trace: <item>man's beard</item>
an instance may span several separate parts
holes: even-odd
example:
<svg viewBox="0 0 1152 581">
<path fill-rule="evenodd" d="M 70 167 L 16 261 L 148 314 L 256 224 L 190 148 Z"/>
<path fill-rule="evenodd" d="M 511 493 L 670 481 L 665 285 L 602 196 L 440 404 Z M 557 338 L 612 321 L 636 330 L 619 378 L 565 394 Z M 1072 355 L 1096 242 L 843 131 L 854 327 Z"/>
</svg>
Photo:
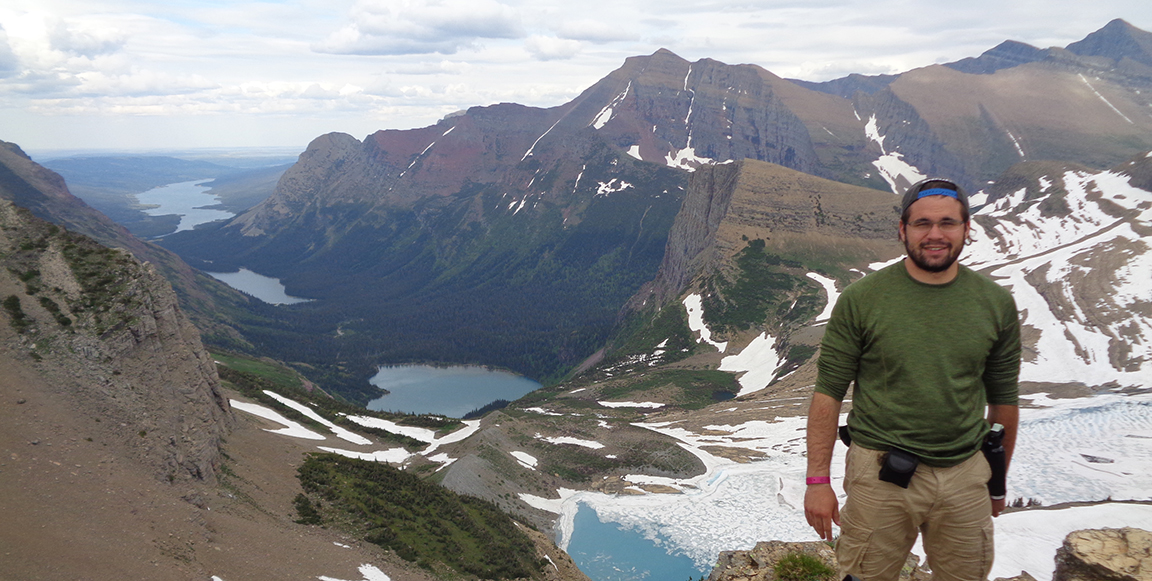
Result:
<svg viewBox="0 0 1152 581">
<path fill-rule="evenodd" d="M 935 273 L 946 271 L 959 257 L 963 249 L 963 241 L 957 246 L 952 247 L 946 255 L 938 259 L 933 260 L 926 257 L 924 251 L 918 247 L 914 249 L 906 238 L 904 243 L 908 257 L 911 259 L 916 266 L 925 271 Z"/>
</svg>

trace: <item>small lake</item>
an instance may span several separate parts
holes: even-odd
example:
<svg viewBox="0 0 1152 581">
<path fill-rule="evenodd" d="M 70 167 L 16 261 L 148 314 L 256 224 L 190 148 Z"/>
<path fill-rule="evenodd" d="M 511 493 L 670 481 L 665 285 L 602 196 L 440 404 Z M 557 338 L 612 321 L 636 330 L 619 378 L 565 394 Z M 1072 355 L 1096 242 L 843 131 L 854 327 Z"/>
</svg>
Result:
<svg viewBox="0 0 1152 581">
<path fill-rule="evenodd" d="M 206 193 L 210 188 L 201 184 L 211 179 L 210 178 L 198 180 L 170 184 L 158 187 L 135 195 L 140 204 L 158 207 L 146 209 L 145 213 L 151 216 L 180 215 L 181 219 L 175 232 L 193 229 L 197 225 L 232 218 L 235 214 L 223 210 L 204 208 L 219 203 L 218 196 Z"/>
<path fill-rule="evenodd" d="M 541 384 L 525 377 L 480 366 L 457 366 L 439 367 L 427 365 L 382 366 L 370 382 L 380 388 L 387 389 L 390 393 L 369 402 L 367 407 L 372 410 L 424 414 L 436 414 L 459 418 L 498 399 L 513 401 L 532 391 L 541 388 Z"/>
<path fill-rule="evenodd" d="M 236 273 L 224 273 L 204 272 L 235 289 L 268 303 L 276 305 L 294 304 L 311 301 L 310 299 L 291 296 L 286 294 L 284 285 L 278 279 L 261 275 L 247 269 L 242 268 Z"/>
<path fill-rule="evenodd" d="M 697 568 L 692 559 L 682 554 L 670 554 L 668 543 L 662 539 L 650 540 L 637 531 L 629 530 L 614 522 L 601 522 L 595 510 L 582 502 L 575 516 L 572 535 L 567 551 L 582 572 L 593 581 L 687 581 L 709 576 L 709 571 Z"/>
</svg>

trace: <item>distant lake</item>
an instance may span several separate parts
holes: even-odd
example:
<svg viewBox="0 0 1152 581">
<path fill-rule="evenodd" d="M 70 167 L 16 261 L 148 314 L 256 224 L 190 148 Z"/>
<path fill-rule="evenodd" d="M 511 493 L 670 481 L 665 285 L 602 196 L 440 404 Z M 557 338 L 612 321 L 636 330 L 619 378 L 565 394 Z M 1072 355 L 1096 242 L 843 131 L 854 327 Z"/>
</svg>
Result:
<svg viewBox="0 0 1152 581">
<path fill-rule="evenodd" d="M 384 366 L 369 380 L 372 384 L 391 392 L 370 402 L 367 407 L 372 410 L 424 414 L 436 414 L 459 418 L 498 399 L 513 401 L 532 391 L 541 388 L 541 384 L 522 376 L 478 366 L 459 366 L 439 367 L 427 365 Z"/>
<path fill-rule="evenodd" d="M 208 274 L 235 289 L 250 295 L 267 303 L 278 305 L 308 302 L 312 299 L 291 296 L 286 294 L 284 285 L 278 279 L 261 275 L 247 269 L 242 268 L 236 273 L 223 273 L 205 272 Z"/>
<path fill-rule="evenodd" d="M 698 569 L 691 558 L 682 554 L 677 555 L 669 554 L 668 542 L 663 541 L 659 544 L 644 537 L 640 532 L 626 529 L 614 522 L 601 522 L 595 510 L 585 504 L 581 503 L 575 516 L 572 535 L 567 550 L 580 570 L 593 581 L 686 581 L 708 576 L 709 571 Z"/>
<path fill-rule="evenodd" d="M 210 180 L 210 178 L 170 184 L 158 187 L 136 195 L 137 200 L 144 205 L 154 205 L 158 207 L 145 210 L 146 215 L 154 216 L 178 215 L 182 218 L 175 232 L 193 229 L 197 225 L 233 217 L 233 213 L 221 210 L 203 208 L 219 203 L 218 196 L 207 194 L 208 186 L 198 185 Z"/>
</svg>

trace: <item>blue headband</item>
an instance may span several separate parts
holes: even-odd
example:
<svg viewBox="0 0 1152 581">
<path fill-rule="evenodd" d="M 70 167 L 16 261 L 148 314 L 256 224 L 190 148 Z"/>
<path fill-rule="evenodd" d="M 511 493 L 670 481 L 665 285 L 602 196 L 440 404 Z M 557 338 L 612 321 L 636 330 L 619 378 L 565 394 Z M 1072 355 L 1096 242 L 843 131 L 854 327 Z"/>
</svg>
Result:
<svg viewBox="0 0 1152 581">
<path fill-rule="evenodd" d="M 918 200 L 927 196 L 940 195 L 947 196 L 959 200 L 958 193 L 954 190 L 943 188 L 931 188 L 919 192 L 916 199 Z"/>
</svg>

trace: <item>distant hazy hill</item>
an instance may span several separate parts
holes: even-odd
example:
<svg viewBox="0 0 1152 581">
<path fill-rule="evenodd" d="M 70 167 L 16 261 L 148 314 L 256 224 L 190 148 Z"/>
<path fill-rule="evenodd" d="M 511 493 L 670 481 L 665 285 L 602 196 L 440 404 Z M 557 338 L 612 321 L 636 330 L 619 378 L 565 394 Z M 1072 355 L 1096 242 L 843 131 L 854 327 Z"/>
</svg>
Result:
<svg viewBox="0 0 1152 581">
<path fill-rule="evenodd" d="M 220 197 L 218 208 L 240 213 L 268 197 L 287 165 L 256 168 L 238 168 L 200 160 L 188 160 L 165 156 L 92 156 L 59 158 L 45 161 L 43 165 L 63 176 L 73 194 L 140 237 L 149 238 L 168 234 L 176 230 L 179 220 L 176 216 L 152 216 L 145 214 L 135 195 L 163 185 L 200 179 L 212 188 L 211 193 Z"/>
</svg>

